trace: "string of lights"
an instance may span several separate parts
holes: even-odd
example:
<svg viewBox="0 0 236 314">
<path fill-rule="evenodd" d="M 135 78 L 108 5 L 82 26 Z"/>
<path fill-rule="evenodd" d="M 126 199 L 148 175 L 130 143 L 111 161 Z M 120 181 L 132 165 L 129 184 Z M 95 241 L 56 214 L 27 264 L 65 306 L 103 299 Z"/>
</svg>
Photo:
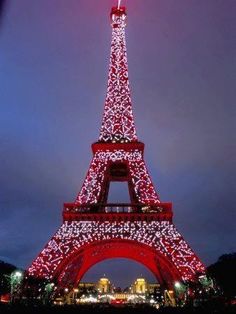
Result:
<svg viewBox="0 0 236 314">
<path fill-rule="evenodd" d="M 124 222 L 116 222 L 104 221 L 106 222 L 85 221 L 77 222 L 79 221 L 68 222 L 66 221 L 60 228 L 30 267 L 29 272 L 30 275 L 38 276 L 52 279 L 55 273 L 62 262 L 70 259 L 81 250 L 86 251 L 86 247 L 93 243 L 101 243 L 102 241 L 113 240 L 120 241 L 127 240 L 146 245 L 156 250 L 157 253 L 172 262 L 178 270 L 183 280 L 192 280 L 197 270 L 200 273 L 204 272 L 204 267 L 200 261 L 193 252 L 176 229 L 173 224 L 168 221 L 154 221 L 148 222 L 144 221 Z"/>
<path fill-rule="evenodd" d="M 75 203 L 80 205 L 87 204 L 95 204 L 99 202 L 99 198 L 102 190 L 105 184 L 106 174 L 108 167 L 109 162 L 127 162 L 130 173 L 135 194 L 138 202 L 149 205 L 152 204 L 152 205 L 159 204 L 160 201 L 152 183 L 151 179 L 149 175 L 143 159 L 142 152 L 137 149 L 126 151 L 123 149 L 118 150 L 110 151 L 97 151 L 94 156 L 89 168 L 87 175 L 80 192 L 79 193 Z"/>
<path fill-rule="evenodd" d="M 125 8 L 121 7 L 118 0 L 118 6 L 112 9 L 111 15 L 112 35 L 110 63 L 108 81 L 108 85 L 101 130 L 98 142 L 92 145 L 94 155 L 84 182 L 73 206 L 67 206 L 63 224 L 34 261 L 28 270 L 29 275 L 43 277 L 51 280 L 56 277 L 65 280 L 77 280 L 77 273 L 88 265 L 83 256 L 92 244 L 98 246 L 105 241 L 115 241 L 119 244 L 125 241 L 151 249 L 156 253 L 153 259 L 156 269 L 156 276 L 162 272 L 162 277 L 174 275 L 164 266 L 171 265 L 172 270 L 180 280 L 192 280 L 197 273 L 205 273 L 205 268 L 201 262 L 174 226 L 171 219 L 166 216 L 148 216 L 141 218 L 145 213 L 133 213 L 135 218 L 115 220 L 117 216 L 105 212 L 100 214 L 96 220 L 86 218 L 82 220 L 82 207 L 88 209 L 88 216 L 90 207 L 101 202 L 106 204 L 110 180 L 119 181 L 121 173 L 123 181 L 129 181 L 129 188 L 134 196 L 130 205 L 134 207 L 134 201 L 140 205 L 148 207 L 153 205 L 159 215 L 158 211 L 162 204 L 150 178 L 143 157 L 144 144 L 138 142 L 133 117 L 128 76 L 128 68 L 125 37 L 126 15 Z M 158 256 L 165 261 L 162 268 L 157 266 Z M 114 174 L 110 174 L 114 164 L 116 166 Z M 74 264 L 74 256 L 81 256 Z M 78 215 L 76 219 L 73 212 L 74 208 Z M 148 263 L 143 256 L 143 264 Z"/>
<path fill-rule="evenodd" d="M 128 66 L 126 46 L 125 36 L 126 14 L 124 10 L 118 9 L 111 15 L 112 33 L 112 37 L 110 59 L 110 63 L 108 79 L 108 84 L 103 117 L 99 141 L 110 142 L 126 142 L 137 141 L 137 137 L 134 122 L 132 110 L 130 90 L 128 76 Z"/>
</svg>

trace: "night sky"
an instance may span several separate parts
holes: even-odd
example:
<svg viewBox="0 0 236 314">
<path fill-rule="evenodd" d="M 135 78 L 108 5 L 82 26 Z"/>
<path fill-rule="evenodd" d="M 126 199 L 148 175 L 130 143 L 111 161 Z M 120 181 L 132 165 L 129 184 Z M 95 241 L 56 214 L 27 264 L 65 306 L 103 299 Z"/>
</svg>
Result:
<svg viewBox="0 0 236 314">
<path fill-rule="evenodd" d="M 62 222 L 62 207 L 64 202 L 73 202 L 80 188 L 92 157 L 90 145 L 98 139 L 106 91 L 111 34 L 109 15 L 111 6 L 115 4 L 115 0 L 14 0 L 6 2 L 0 25 L 0 235 L 0 259 L 24 268 L 28 267 Z M 162 201 L 173 202 L 175 225 L 206 266 L 215 262 L 220 255 L 236 251 L 235 170 L 235 152 L 236 44 L 236 0 L 126 0 L 128 15 L 128 24 L 126 29 L 129 69 L 134 114 L 139 139 L 146 144 L 145 158 L 150 174 Z M 86 276 L 84 280 L 95 280 L 105 273 L 115 284 L 123 286 L 130 284 L 135 277 L 142 274 L 151 280 L 151 274 L 138 264 L 124 260 L 109 260 L 93 267 Z M 111 200 L 126 201 L 124 186 L 113 185 Z"/>
</svg>

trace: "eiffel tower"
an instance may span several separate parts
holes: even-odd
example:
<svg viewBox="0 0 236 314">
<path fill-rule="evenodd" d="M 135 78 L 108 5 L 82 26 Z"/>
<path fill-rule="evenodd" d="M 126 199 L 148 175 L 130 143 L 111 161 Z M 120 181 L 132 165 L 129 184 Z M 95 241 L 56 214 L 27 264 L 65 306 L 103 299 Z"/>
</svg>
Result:
<svg viewBox="0 0 236 314">
<path fill-rule="evenodd" d="M 119 5 L 112 8 L 110 16 L 112 31 L 112 35 L 108 83 L 105 105 L 99 140 L 92 144 L 93 157 L 85 179 L 76 199 L 73 203 L 64 203 L 63 216 L 63 223 L 30 266 L 28 270 L 29 275 L 55 280 L 62 286 L 75 287 L 86 272 L 95 264 L 109 258 L 126 258 L 134 260 L 143 264 L 155 275 L 159 283 L 172 288 L 175 281 L 196 280 L 197 274 L 205 273 L 204 266 L 177 230 L 172 221 L 172 204 L 161 202 L 152 182 L 144 161 L 144 144 L 138 140 L 133 117 L 128 74 L 128 68 L 125 35 L 125 30 L 127 19 L 126 8 Z M 130 203 L 111 204 L 107 202 L 110 183 L 115 181 L 128 183 Z"/>
</svg>

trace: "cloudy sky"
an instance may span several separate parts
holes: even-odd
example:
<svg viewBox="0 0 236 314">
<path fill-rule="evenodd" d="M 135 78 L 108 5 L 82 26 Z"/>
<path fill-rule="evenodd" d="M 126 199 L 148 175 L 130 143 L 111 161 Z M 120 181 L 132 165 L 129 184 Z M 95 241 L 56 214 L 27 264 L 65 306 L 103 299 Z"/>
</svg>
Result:
<svg viewBox="0 0 236 314">
<path fill-rule="evenodd" d="M 116 0 L 13 0 L 7 1 L 0 25 L 0 235 L 0 258 L 24 268 L 28 266 L 61 224 L 62 207 L 64 202 L 73 202 L 80 188 L 92 157 L 90 145 L 98 139 L 106 91 L 111 33 L 109 18 L 110 7 Z M 145 159 L 155 185 L 162 201 L 173 201 L 175 225 L 206 266 L 214 262 L 222 254 L 236 251 L 235 170 L 235 149 L 236 43 L 235 39 L 236 27 L 236 0 L 126 0 L 128 23 L 126 31 L 130 79 L 134 114 L 139 139 L 146 144 Z M 118 285 L 125 285 L 142 273 L 150 279 L 152 275 L 139 265 L 123 260 L 109 260 L 96 266 L 89 271 L 85 279 L 94 281 L 105 272 Z M 123 187 L 114 186 L 110 198 L 119 201 L 124 200 Z"/>
</svg>

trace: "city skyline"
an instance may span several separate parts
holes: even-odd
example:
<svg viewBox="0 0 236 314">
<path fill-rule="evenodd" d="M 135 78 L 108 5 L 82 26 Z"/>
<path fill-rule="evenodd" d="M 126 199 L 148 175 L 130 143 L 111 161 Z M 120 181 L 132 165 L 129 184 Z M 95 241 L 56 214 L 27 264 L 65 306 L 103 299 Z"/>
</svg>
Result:
<svg viewBox="0 0 236 314">
<path fill-rule="evenodd" d="M 22 267 L 27 267 L 53 234 L 61 222 L 62 203 L 74 200 L 79 190 L 92 156 L 90 145 L 98 139 L 106 90 L 111 31 L 109 24 L 109 14 L 112 1 L 104 1 L 98 5 L 96 1 L 70 1 L 68 5 L 54 0 L 49 4 L 44 1 L 40 5 L 24 0 L 21 4 L 25 10 L 19 10 L 20 5 L 15 3 L 7 5 L 2 24 L 0 45 L 3 53 L 0 57 L 0 65 L 3 70 L 0 78 L 3 94 L 3 107 L 1 129 L 3 136 L 1 182 L 2 187 L 1 204 L 2 218 L 0 234 L 4 244 L 0 251 L 1 258 Z M 233 42 L 230 31 L 233 24 L 230 7 L 234 2 L 220 3 L 214 6 L 211 0 L 199 5 L 194 1 L 182 1 L 182 6 L 169 2 L 149 0 L 149 6 L 140 1 L 132 2 L 124 1 L 128 10 L 128 25 L 126 30 L 129 70 L 134 113 L 138 138 L 146 144 L 146 159 L 150 173 L 162 201 L 172 201 L 174 206 L 174 222 L 198 256 L 207 264 L 214 262 L 219 255 L 235 251 L 234 236 L 236 232 L 234 224 L 235 214 L 233 202 L 233 136 L 235 127 L 233 123 L 233 61 Z M 222 207 L 227 208 L 227 214 L 222 221 Z M 139 44 L 141 30 L 145 36 L 141 39 L 147 44 Z M 124 197 L 121 190 L 116 190 L 117 198 Z M 196 9 L 201 18 L 200 22 L 196 17 Z M 113 268 L 110 261 L 105 264 Z"/>
</svg>

